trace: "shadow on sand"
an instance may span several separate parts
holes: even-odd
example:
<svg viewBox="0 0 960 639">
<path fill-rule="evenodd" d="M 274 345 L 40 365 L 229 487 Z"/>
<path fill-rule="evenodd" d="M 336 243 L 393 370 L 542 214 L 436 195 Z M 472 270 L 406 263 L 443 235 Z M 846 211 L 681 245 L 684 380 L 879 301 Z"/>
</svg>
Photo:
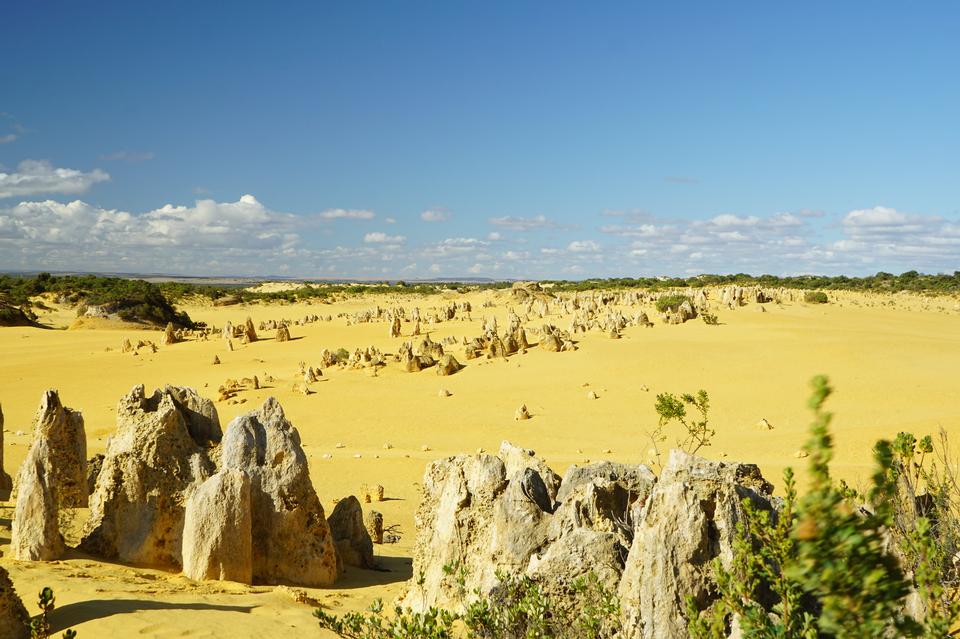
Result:
<svg viewBox="0 0 960 639">
<path fill-rule="evenodd" d="M 58 607 L 50 614 L 49 618 L 53 633 L 90 621 L 120 614 L 124 614 L 150 610 L 208 610 L 226 612 L 250 613 L 255 606 L 218 605 L 199 603 L 179 603 L 165 602 L 137 599 L 99 599 L 68 604 Z"/>
</svg>

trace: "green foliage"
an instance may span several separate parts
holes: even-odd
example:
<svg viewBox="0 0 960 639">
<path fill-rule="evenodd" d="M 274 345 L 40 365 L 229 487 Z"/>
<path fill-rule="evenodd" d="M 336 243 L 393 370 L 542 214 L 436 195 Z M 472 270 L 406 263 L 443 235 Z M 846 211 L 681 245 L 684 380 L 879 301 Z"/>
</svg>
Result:
<svg viewBox="0 0 960 639">
<path fill-rule="evenodd" d="M 333 353 L 335 360 L 339 363 L 345 363 L 349 361 L 350 355 L 349 351 L 345 348 L 341 347 Z"/>
<path fill-rule="evenodd" d="M 619 603 L 614 592 L 606 590 L 593 573 L 571 584 L 572 600 L 576 602 L 575 609 L 551 595 L 539 582 L 524 576 L 518 577 L 501 574 L 497 575 L 500 583 L 492 595 L 474 592 L 475 597 L 459 613 L 431 607 L 421 614 L 395 606 L 392 617 L 385 614 L 382 602 L 376 600 L 368 613 L 348 613 L 339 618 L 318 609 L 314 613 L 321 627 L 349 639 L 445 639 L 456 637 L 471 639 L 605 639 L 619 636 L 621 629 Z M 444 570 L 463 588 L 465 576 L 459 566 L 445 566 Z"/>
<path fill-rule="evenodd" d="M 942 583 L 929 561 L 916 573 L 914 582 L 904 573 L 896 556 L 887 548 L 898 499 L 896 457 L 915 449 L 911 436 L 899 436 L 893 444 L 882 439 L 874 449 L 876 470 L 871 479 L 867 507 L 858 507 L 848 500 L 849 489 L 842 489 L 832 480 L 829 470 L 833 447 L 829 428 L 832 415 L 822 409 L 832 390 L 823 376 L 813 379 L 813 394 L 809 403 L 815 417 L 808 446 L 810 486 L 808 493 L 798 500 L 789 468 L 785 474 L 786 495 L 783 508 L 777 515 L 760 511 L 745 499 L 731 566 L 726 569 L 718 559 L 714 562 L 718 599 L 709 610 L 699 613 L 691 599 L 688 603 L 691 635 L 698 638 L 724 638 L 733 615 L 738 617 L 744 636 L 797 638 L 834 637 L 845 639 L 896 636 L 944 637 L 957 619 L 957 614 L 930 615 L 922 622 L 904 613 L 904 601 L 915 583 L 922 596 L 937 588 L 931 584 Z M 930 548 L 922 539 L 929 536 L 927 523 L 916 528 L 920 547 Z M 925 440 L 918 450 L 930 450 L 933 446 Z"/>
<path fill-rule="evenodd" d="M 141 280 L 87 275 L 54 277 L 45 272 L 34 278 L 28 278 L 0 275 L 0 298 L 6 298 L 11 305 L 18 305 L 27 312 L 31 306 L 30 297 L 46 293 L 52 293 L 65 298 L 68 302 L 80 304 L 80 312 L 84 311 L 83 306 L 102 305 L 107 306 L 122 319 L 129 321 L 146 322 L 158 325 L 165 325 L 171 322 L 177 326 L 193 327 L 188 314 L 177 311 L 158 285 Z"/>
<path fill-rule="evenodd" d="M 665 427 L 675 420 L 682 428 L 682 439 L 676 440 L 676 446 L 690 454 L 696 454 L 700 449 L 711 445 L 715 431 L 709 427 L 708 413 L 709 409 L 709 398 L 707 392 L 701 388 L 695 396 L 686 393 L 678 397 L 667 392 L 656 395 L 655 410 L 659 417 L 657 427 L 648 436 L 653 446 L 654 460 L 657 466 L 661 466 L 661 446 L 667 439 Z M 699 419 L 688 418 L 688 406 L 694 408 L 699 414 Z"/>
<path fill-rule="evenodd" d="M 712 326 L 719 325 L 719 321 L 718 316 L 707 311 L 701 311 L 700 316 L 705 324 Z"/>
<path fill-rule="evenodd" d="M 807 291 L 804 295 L 804 301 L 808 303 L 815 304 L 823 304 L 828 303 L 829 299 L 826 293 L 822 291 Z"/>
<path fill-rule="evenodd" d="M 689 297 L 681 294 L 672 294 L 668 295 L 664 295 L 657 299 L 656 306 L 657 311 L 662 313 L 668 310 L 677 311 L 682 303 L 689 300 Z"/>
<path fill-rule="evenodd" d="M 38 598 L 38 606 L 41 611 L 39 615 L 31 621 L 30 627 L 31 639 L 48 639 L 50 635 L 51 629 L 48 616 L 55 609 L 55 596 L 53 590 L 49 587 L 44 587 L 40 592 Z M 78 633 L 70 628 L 61 635 L 65 639 L 76 639 Z"/>
</svg>

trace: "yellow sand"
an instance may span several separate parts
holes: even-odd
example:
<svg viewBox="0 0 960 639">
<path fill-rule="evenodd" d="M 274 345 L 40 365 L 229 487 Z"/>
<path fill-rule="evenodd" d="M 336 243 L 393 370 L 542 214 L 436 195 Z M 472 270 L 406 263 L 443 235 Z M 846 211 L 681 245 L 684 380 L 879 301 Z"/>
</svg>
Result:
<svg viewBox="0 0 960 639">
<path fill-rule="evenodd" d="M 242 394 L 243 404 L 217 403 L 223 425 L 275 395 L 301 434 L 317 491 L 329 513 L 336 498 L 359 492 L 362 485 L 383 485 L 390 500 L 374 505 L 402 534 L 401 542 L 375 548 L 390 573 L 350 569 L 336 589 L 298 589 L 334 611 L 361 609 L 378 596 L 390 602 L 409 576 L 419 481 L 429 460 L 482 448 L 494 453 L 503 439 L 535 449 L 559 472 L 586 460 L 647 461 L 650 445 L 644 434 L 655 425 L 655 393 L 709 390 L 717 439 L 704 456 L 759 463 L 766 477 L 778 484 L 784 466 L 804 467 L 794 455 L 807 439 L 809 378 L 826 372 L 837 390 L 828 407 L 835 412 L 836 474 L 854 482 L 867 475 L 873 441 L 902 431 L 960 433 L 960 310 L 956 299 L 842 294 L 831 305 L 767 304 L 764 314 L 754 305 L 718 312 L 722 326 L 711 327 L 697 320 L 682 325 L 627 329 L 619 341 L 593 331 L 580 339 L 577 352 L 549 353 L 533 348 L 506 361 L 464 360 L 459 345 L 451 350 L 467 367 L 453 377 L 437 377 L 432 369 L 410 375 L 391 365 L 373 378 L 368 371 L 328 369 L 309 397 L 292 392 L 300 360 L 318 366 L 320 350 L 374 346 L 392 354 L 404 339 L 389 339 L 387 323 L 348 325 L 338 314 L 400 304 L 425 310 L 464 297 L 451 293 L 432 297 L 362 297 L 327 305 L 185 306 L 192 318 L 220 327 L 228 320 L 298 319 L 308 314 L 333 315 L 333 321 L 291 327 L 292 342 L 275 344 L 270 330 L 257 342 L 228 352 L 220 339 L 192 341 L 134 355 L 119 352 L 122 339 L 160 341 L 160 332 L 102 328 L 87 330 L 0 329 L 0 398 L 6 418 L 5 468 L 14 475 L 30 443 L 31 422 L 43 389 L 58 388 L 63 403 L 84 413 L 91 455 L 103 451 L 113 429 L 115 404 L 134 384 L 192 386 L 213 399 L 225 379 L 271 375 L 278 381 Z M 81 636 L 236 637 L 318 636 L 309 603 L 298 603 L 289 589 L 210 582 L 199 584 L 167 572 L 109 564 L 78 555 L 56 563 L 22 563 L 1 559 L 32 613 L 36 612 L 35 593 L 46 584 L 55 588 L 59 610 L 54 617 L 56 628 L 75 627 Z M 450 321 L 431 327 L 433 339 L 479 335 L 482 315 L 495 315 L 504 327 L 510 292 L 471 294 L 474 322 Z M 67 327 L 75 320 L 70 309 L 59 308 L 41 317 L 44 322 Z M 7 550 L 11 509 L 0 513 L 0 544 Z M 530 421 L 514 422 L 514 410 L 524 402 L 534 416 Z M 569 317 L 546 318 L 565 330 Z M 758 428 L 761 418 L 773 425 L 773 431 Z M 450 389 L 452 397 L 438 397 L 440 388 Z M 497 302 L 495 308 L 482 308 L 485 299 Z"/>
</svg>

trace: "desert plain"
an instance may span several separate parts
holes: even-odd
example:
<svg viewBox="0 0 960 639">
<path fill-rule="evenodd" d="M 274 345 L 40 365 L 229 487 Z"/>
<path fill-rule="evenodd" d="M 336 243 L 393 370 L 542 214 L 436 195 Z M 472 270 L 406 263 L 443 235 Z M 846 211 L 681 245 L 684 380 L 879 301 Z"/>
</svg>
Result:
<svg viewBox="0 0 960 639">
<path fill-rule="evenodd" d="M 391 603 L 411 577 L 416 513 L 424 469 L 431 460 L 481 450 L 496 452 L 503 440 L 534 449 L 561 475 L 569 466 L 602 459 L 651 464 L 649 433 L 658 422 L 653 403 L 657 394 L 709 391 L 714 442 L 698 452 L 707 459 L 753 462 L 779 488 L 784 468 L 796 467 L 802 492 L 804 460 L 796 457 L 809 435 L 809 379 L 826 373 L 836 390 L 827 407 L 834 413 L 835 475 L 856 486 L 870 473 L 873 442 L 900 433 L 960 435 L 960 302 L 956 297 L 831 292 L 827 305 L 790 301 L 725 308 L 710 294 L 720 325 L 693 320 L 674 325 L 661 323 L 651 303 L 645 309 L 655 326 L 628 326 L 614 339 L 599 329 L 575 335 L 576 350 L 549 353 L 535 346 L 506 358 L 463 358 L 461 340 L 481 335 L 485 319 L 506 326 L 511 309 L 525 315 L 509 289 L 421 295 L 359 295 L 324 303 L 258 303 L 222 307 L 199 301 L 179 305 L 192 319 L 214 327 L 318 315 L 332 320 L 290 325 L 291 341 L 276 342 L 272 330 L 260 331 L 258 341 L 226 348 L 223 339 L 191 340 L 134 353 L 121 351 L 122 340 L 160 342 L 162 332 L 108 322 L 76 322 L 76 309 L 49 302 L 39 321 L 48 328 L 0 327 L 0 403 L 5 414 L 3 464 L 14 476 L 31 443 L 33 420 L 43 391 L 56 388 L 64 405 L 83 413 L 89 455 L 103 453 L 116 425 L 117 401 L 139 383 L 150 392 L 167 384 L 191 387 L 214 401 L 225 380 L 258 377 L 261 384 L 215 404 L 223 426 L 275 396 L 300 434 L 314 484 L 328 516 L 337 500 L 382 484 L 386 500 L 362 506 L 380 511 L 397 540 L 374 547 L 380 570 L 349 568 L 335 585 L 325 589 L 192 581 L 177 573 L 104 561 L 74 551 L 54 562 L 17 562 L 9 554 L 12 501 L 0 513 L 0 560 L 32 615 L 37 613 L 35 594 L 46 585 L 56 590 L 55 632 L 72 626 L 81 636 L 226 637 L 323 636 L 311 614 L 317 604 L 335 613 L 366 609 L 376 597 Z M 421 326 L 435 343 L 454 336 L 458 344 L 446 347 L 464 367 L 452 376 L 437 376 L 434 367 L 410 374 L 391 361 L 382 369 L 327 367 L 307 396 L 293 388 L 302 381 L 300 362 L 315 366 L 323 349 L 352 351 L 373 346 L 390 355 L 413 338 L 411 322 L 403 322 L 400 337 L 391 337 L 387 322 L 348 322 L 351 315 L 374 308 L 419 307 L 426 317 L 439 308 L 468 300 L 473 308 L 470 316 Z M 565 329 L 572 317 L 552 308 L 550 316 L 523 322 L 531 329 L 548 321 Z M 67 544 L 75 543 L 87 511 L 78 509 L 72 516 Z M 513 415 L 523 403 L 532 417 L 518 422 Z"/>
</svg>

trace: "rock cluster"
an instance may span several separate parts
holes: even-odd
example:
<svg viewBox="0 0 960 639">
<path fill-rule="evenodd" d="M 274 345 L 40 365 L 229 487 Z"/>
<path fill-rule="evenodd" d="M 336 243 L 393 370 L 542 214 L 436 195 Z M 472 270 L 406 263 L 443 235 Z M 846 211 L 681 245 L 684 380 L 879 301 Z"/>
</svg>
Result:
<svg viewBox="0 0 960 639">
<path fill-rule="evenodd" d="M 760 508 L 773 509 L 772 487 L 753 465 L 711 462 L 673 450 L 658 480 L 646 466 L 601 462 L 570 468 L 562 480 L 530 451 L 504 442 L 498 455 L 465 455 L 436 461 L 426 469 L 422 499 L 416 515 L 418 533 L 412 571 L 421 578 L 410 582 L 399 603 L 419 611 L 432 605 L 462 608 L 476 592 L 493 593 L 498 585 L 496 571 L 525 575 L 538 581 L 544 589 L 574 607 L 578 604 L 569 587 L 575 579 L 592 572 L 605 588 L 619 592 L 627 638 L 686 637 L 686 599 L 692 597 L 700 609 L 706 608 L 715 596 L 709 567 L 714 558 L 729 562 L 742 499 L 749 498 Z M 465 589 L 443 568 L 458 565 L 458 573 L 466 576 Z"/>
</svg>

